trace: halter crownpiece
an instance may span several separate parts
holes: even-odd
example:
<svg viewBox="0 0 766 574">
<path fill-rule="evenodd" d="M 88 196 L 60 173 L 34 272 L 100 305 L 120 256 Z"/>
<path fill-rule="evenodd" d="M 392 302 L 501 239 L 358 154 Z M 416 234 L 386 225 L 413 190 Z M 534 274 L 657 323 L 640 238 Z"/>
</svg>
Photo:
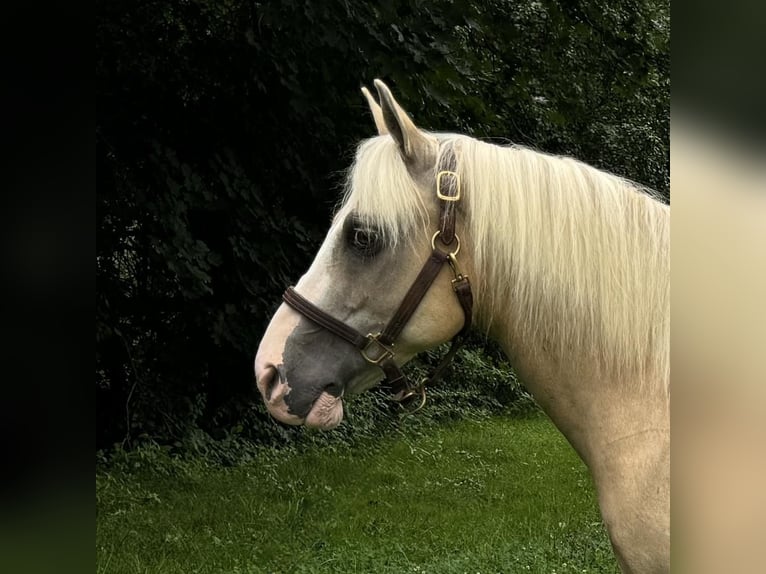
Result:
<svg viewBox="0 0 766 574">
<path fill-rule="evenodd" d="M 322 310 L 289 287 L 283 295 L 284 302 L 311 321 L 354 346 L 366 361 L 381 368 L 386 376 L 384 384 L 393 394 L 393 399 L 404 408 L 415 404 L 414 412 L 423 407 L 426 400 L 425 385 L 434 383 L 441 377 L 463 343 L 472 322 L 473 297 L 468 276 L 461 273 L 457 260 L 461 242 L 455 232 L 456 206 L 461 197 L 460 180 L 456 169 L 457 159 L 452 145 L 445 145 L 438 162 L 435 186 L 437 197 L 440 203 L 439 228 L 431 238 L 432 251 L 391 319 L 382 331 L 365 335 Z M 450 348 L 430 377 L 415 385 L 411 384 L 395 361 L 395 342 L 423 299 L 446 262 L 455 276 L 450 283 L 464 314 L 464 323 L 462 329 L 452 340 Z M 448 248 L 455 244 L 449 252 L 436 247 L 437 241 Z"/>
</svg>

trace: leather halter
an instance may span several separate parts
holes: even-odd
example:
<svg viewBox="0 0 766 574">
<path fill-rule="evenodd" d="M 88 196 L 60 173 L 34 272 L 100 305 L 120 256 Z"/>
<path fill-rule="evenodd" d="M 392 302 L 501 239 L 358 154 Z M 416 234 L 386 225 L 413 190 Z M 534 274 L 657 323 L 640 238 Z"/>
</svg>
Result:
<svg viewBox="0 0 766 574">
<path fill-rule="evenodd" d="M 456 170 L 456 156 L 451 146 L 446 146 L 438 162 L 435 186 L 437 198 L 440 204 L 439 228 L 432 237 L 432 251 L 392 318 L 381 332 L 365 335 L 319 308 L 289 286 L 283 295 L 283 301 L 311 321 L 354 346 L 368 362 L 381 368 L 386 376 L 385 384 L 394 395 L 393 399 L 405 408 L 420 400 L 412 412 L 421 409 L 426 400 L 425 385 L 434 383 L 441 377 L 462 344 L 472 322 L 473 297 L 468 276 L 461 273 L 457 263 L 460 241 L 455 232 L 456 204 L 461 198 L 459 175 Z M 454 276 L 451 283 L 464 314 L 464 323 L 462 329 L 452 340 L 450 349 L 441 361 L 431 376 L 416 385 L 411 384 L 395 361 L 395 342 L 423 299 L 445 263 L 449 264 Z M 437 246 L 437 241 L 444 247 L 453 251 L 445 251 Z"/>
</svg>

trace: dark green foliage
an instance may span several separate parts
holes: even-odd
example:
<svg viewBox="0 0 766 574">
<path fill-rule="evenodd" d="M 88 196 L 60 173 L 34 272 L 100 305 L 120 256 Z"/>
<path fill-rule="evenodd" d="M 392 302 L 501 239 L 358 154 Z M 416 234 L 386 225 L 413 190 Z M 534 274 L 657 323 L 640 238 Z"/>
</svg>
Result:
<svg viewBox="0 0 766 574">
<path fill-rule="evenodd" d="M 631 0 L 604 5 L 596 2 L 465 2 L 258 2 L 192 0 L 140 3 L 96 2 L 97 152 L 98 201 L 96 347 L 97 446 L 146 437 L 168 444 L 190 445 L 194 436 L 234 437 L 277 442 L 296 433 L 270 422 L 254 394 L 252 359 L 263 329 L 279 302 L 280 292 L 307 268 L 325 232 L 356 142 L 373 134 L 372 120 L 358 88 L 378 77 L 386 79 L 420 126 L 529 145 L 549 152 L 566 153 L 669 193 L 668 134 L 669 102 L 669 7 L 667 1 Z M 462 355 L 454 378 L 433 396 L 434 417 L 448 414 L 447 404 L 492 411 L 515 398 L 496 362 L 485 363 L 474 346 Z M 375 426 L 376 415 L 363 420 L 362 411 L 388 408 L 373 394 L 352 405 L 355 429 Z M 480 376 L 492 378 L 479 391 Z"/>
</svg>

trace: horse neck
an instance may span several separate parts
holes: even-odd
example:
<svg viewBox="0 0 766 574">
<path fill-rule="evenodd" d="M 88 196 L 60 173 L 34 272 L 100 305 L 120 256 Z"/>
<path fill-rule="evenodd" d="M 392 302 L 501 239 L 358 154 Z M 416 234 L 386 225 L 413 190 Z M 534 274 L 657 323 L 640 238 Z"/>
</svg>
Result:
<svg viewBox="0 0 766 574">
<path fill-rule="evenodd" d="M 495 302 L 493 316 L 488 317 L 479 300 L 477 306 L 480 327 L 486 328 L 490 338 L 500 344 L 519 378 L 544 411 L 574 447 L 586 463 L 593 469 L 597 468 L 605 449 L 625 437 L 636 436 L 651 430 L 666 431 L 669 427 L 669 398 L 662 381 L 642 382 L 609 374 L 599 367 L 596 360 L 573 353 L 553 354 L 544 343 L 533 345 L 514 325 L 514 316 L 518 313 L 513 301 Z"/>
</svg>

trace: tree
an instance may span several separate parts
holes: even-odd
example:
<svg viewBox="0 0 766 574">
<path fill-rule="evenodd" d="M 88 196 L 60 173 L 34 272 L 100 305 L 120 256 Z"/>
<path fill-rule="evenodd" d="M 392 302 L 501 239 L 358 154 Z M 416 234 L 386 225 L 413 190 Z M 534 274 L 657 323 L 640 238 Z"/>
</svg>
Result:
<svg viewBox="0 0 766 574">
<path fill-rule="evenodd" d="M 487 2 L 456 1 L 371 3 L 331 0 L 319 3 L 188 0 L 180 2 L 159 1 L 150 3 L 97 2 L 97 163 L 98 195 L 96 357 L 97 443 L 101 446 L 141 434 L 172 441 L 198 427 L 214 432 L 246 420 L 255 438 L 265 431 L 263 412 L 253 409 L 252 354 L 283 289 L 306 268 L 325 232 L 356 143 L 374 132 L 359 87 L 377 77 L 387 80 L 423 127 L 525 144 L 549 152 L 570 154 L 669 194 L 669 5 L 664 1 L 630 0 L 605 7 L 591 1 Z"/>
</svg>

